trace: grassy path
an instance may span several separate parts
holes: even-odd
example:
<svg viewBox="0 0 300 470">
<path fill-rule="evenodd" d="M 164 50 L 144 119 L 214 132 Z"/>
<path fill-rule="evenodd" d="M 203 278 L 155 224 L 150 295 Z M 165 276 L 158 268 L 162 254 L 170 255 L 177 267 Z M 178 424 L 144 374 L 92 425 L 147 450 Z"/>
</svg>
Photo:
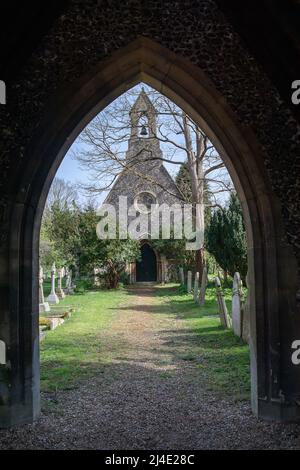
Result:
<svg viewBox="0 0 300 470">
<path fill-rule="evenodd" d="M 249 401 L 249 361 L 248 348 L 230 332 L 220 327 L 213 302 L 208 298 L 208 304 L 201 310 L 195 306 L 191 297 L 169 287 L 152 288 L 132 288 L 115 292 L 90 292 L 80 296 L 75 295 L 64 300 L 64 304 L 77 306 L 77 312 L 63 326 L 48 334 L 42 345 L 42 415 L 34 424 L 7 431 L 0 431 L 0 448 L 31 449 L 169 449 L 300 448 L 299 438 L 300 426 L 282 426 L 258 422 L 251 412 Z"/>
<path fill-rule="evenodd" d="M 56 330 L 47 334 L 47 338 L 41 348 L 41 389 L 47 391 L 72 388 L 80 380 L 98 374 L 118 360 L 134 357 L 136 362 L 146 353 L 148 363 L 150 356 L 155 363 L 165 365 L 164 372 L 174 369 L 177 360 L 189 362 L 201 378 L 202 386 L 219 393 L 237 398 L 249 399 L 250 388 L 249 377 L 249 348 L 230 331 L 225 331 L 220 325 L 215 303 L 209 295 L 205 306 L 200 309 L 193 301 L 191 295 L 180 293 L 176 287 L 160 287 L 155 290 L 143 289 L 140 297 L 135 289 L 122 290 L 113 292 L 104 291 L 87 293 L 66 298 L 62 304 L 75 306 L 76 312 L 73 318 Z M 159 332 L 161 339 L 159 347 L 149 344 L 155 331 Z M 131 305 L 132 296 L 136 296 L 135 306 Z M 127 317 L 130 311 L 133 317 Z"/>
</svg>

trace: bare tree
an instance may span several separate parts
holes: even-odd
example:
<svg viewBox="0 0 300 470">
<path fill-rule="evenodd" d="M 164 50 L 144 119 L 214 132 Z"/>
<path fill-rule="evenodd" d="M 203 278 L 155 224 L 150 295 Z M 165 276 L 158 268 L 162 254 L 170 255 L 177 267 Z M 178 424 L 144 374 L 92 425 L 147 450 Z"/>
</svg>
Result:
<svg viewBox="0 0 300 470">
<path fill-rule="evenodd" d="M 74 185 L 70 183 L 59 177 L 55 177 L 52 183 L 46 202 L 45 207 L 45 211 L 49 210 L 54 204 L 58 205 L 61 208 L 65 207 L 69 207 L 74 202 L 78 200 L 78 193 Z"/>
<path fill-rule="evenodd" d="M 120 173 L 129 172 L 147 180 L 156 185 L 160 186 L 159 181 L 152 181 L 150 176 L 139 171 L 139 164 L 143 159 L 149 162 L 160 160 L 169 167 L 186 164 L 190 175 L 192 202 L 195 206 L 195 221 L 198 229 L 204 230 L 204 217 L 205 201 L 209 201 L 209 207 L 220 206 L 222 199 L 220 195 L 233 189 L 232 183 L 224 164 L 213 145 L 195 122 L 181 109 L 173 102 L 161 94 L 147 87 L 147 95 L 150 99 L 156 111 L 156 119 L 155 126 L 143 120 L 143 114 L 136 120 L 139 130 L 147 128 L 160 142 L 162 153 L 154 153 L 145 146 L 142 152 L 126 160 L 127 143 L 130 137 L 132 122 L 130 114 L 134 101 L 141 92 L 141 87 L 136 88 L 124 94 L 96 117 L 80 134 L 74 155 L 84 169 L 88 170 L 90 174 L 89 183 L 81 185 L 83 189 L 89 193 L 99 193 L 110 190 Z M 197 253 L 196 259 L 197 271 L 202 272 L 204 264 L 204 246 Z"/>
</svg>

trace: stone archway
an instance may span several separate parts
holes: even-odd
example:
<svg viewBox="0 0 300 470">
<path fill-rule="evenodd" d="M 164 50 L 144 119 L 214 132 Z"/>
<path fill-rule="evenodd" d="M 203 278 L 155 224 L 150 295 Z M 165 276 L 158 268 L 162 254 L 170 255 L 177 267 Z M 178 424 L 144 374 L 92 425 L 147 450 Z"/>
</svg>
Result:
<svg viewBox="0 0 300 470">
<path fill-rule="evenodd" d="M 253 410 L 259 417 L 281 421 L 299 418 L 300 372 L 290 361 L 290 346 L 295 337 L 295 331 L 300 331 L 300 315 L 296 316 L 297 264 L 290 246 L 285 242 L 279 201 L 272 191 L 255 136 L 242 126 L 226 102 L 201 70 L 180 56 L 146 38 L 139 38 L 98 64 L 93 70 L 56 94 L 48 105 L 47 110 L 28 147 L 27 160 L 12 211 L 9 246 L 11 263 L 9 276 L 10 292 L 8 299 L 11 316 L 9 320 L 10 331 L 5 340 L 9 352 L 11 373 L 7 387 L 2 387 L 0 421 L 2 426 L 31 421 L 39 414 L 39 348 L 38 325 L 38 242 L 40 221 L 47 193 L 60 162 L 77 135 L 92 117 L 128 88 L 142 81 L 147 83 L 166 95 L 190 114 L 209 136 L 222 156 L 232 177 L 243 207 L 246 222 L 248 243 L 251 313 L 251 362 L 252 404 Z M 291 277 L 293 282 L 288 282 L 287 272 Z"/>
</svg>

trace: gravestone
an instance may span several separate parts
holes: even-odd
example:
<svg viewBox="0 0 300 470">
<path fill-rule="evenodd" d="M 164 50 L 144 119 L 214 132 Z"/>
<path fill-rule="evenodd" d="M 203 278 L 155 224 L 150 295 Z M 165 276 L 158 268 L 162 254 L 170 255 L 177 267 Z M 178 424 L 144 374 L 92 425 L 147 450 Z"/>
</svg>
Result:
<svg viewBox="0 0 300 470">
<path fill-rule="evenodd" d="M 246 277 L 247 291 L 248 289 L 246 300 L 243 299 L 242 306 L 242 336 L 243 340 L 249 344 L 250 340 L 250 292 L 251 286 L 250 286 L 248 273 L 247 273 Z"/>
<path fill-rule="evenodd" d="M 179 272 L 180 282 L 181 286 L 184 286 L 185 285 L 184 276 L 184 271 L 182 267 L 179 268 Z"/>
<path fill-rule="evenodd" d="M 189 271 L 187 273 L 187 292 L 191 292 L 192 288 L 192 273 L 193 272 Z"/>
<path fill-rule="evenodd" d="M 207 269 L 206 265 L 203 269 L 201 284 L 199 299 L 199 304 L 200 306 L 204 306 L 205 302 L 205 297 L 207 285 L 207 279 L 208 281 L 207 274 Z"/>
<path fill-rule="evenodd" d="M 4 81 L 2 80 L 0 80 L 0 103 L 1 105 L 5 105 L 6 103 L 6 85 Z"/>
<path fill-rule="evenodd" d="M 237 271 L 234 275 L 233 282 L 232 305 L 232 324 L 233 330 L 236 335 L 240 337 L 242 336 L 242 283 L 240 275 Z"/>
<path fill-rule="evenodd" d="M 66 269 L 63 265 L 62 270 L 62 282 L 66 277 Z M 64 287 L 62 287 L 62 289 L 65 295 L 68 293 L 66 292 Z M 66 286 L 66 283 L 65 284 Z"/>
<path fill-rule="evenodd" d="M 65 275 L 66 279 L 64 291 L 66 295 L 69 294 L 69 285 L 70 279 L 69 268 L 66 268 L 65 271 Z"/>
<path fill-rule="evenodd" d="M 231 328 L 231 320 L 228 314 L 227 308 L 222 288 L 221 283 L 219 277 L 215 277 L 216 294 L 218 303 L 220 319 L 221 323 L 224 328 Z"/>
<path fill-rule="evenodd" d="M 73 294 L 74 292 L 74 288 L 77 287 L 73 284 L 72 275 L 72 270 L 70 269 L 68 269 L 67 272 L 66 287 L 68 295 L 69 294 Z"/>
<path fill-rule="evenodd" d="M 65 278 L 65 287 L 63 287 L 63 292 L 66 294 L 64 295 L 68 295 L 68 269 L 67 267 L 63 267 L 63 278 Z"/>
<path fill-rule="evenodd" d="M 70 270 L 70 292 L 73 293 L 74 293 L 74 289 L 76 288 L 76 284 L 73 281 L 73 272 L 74 271 Z"/>
<path fill-rule="evenodd" d="M 50 311 L 50 307 L 48 302 L 45 302 L 43 287 L 44 277 L 43 269 L 44 268 L 40 267 L 39 274 L 39 313 L 49 312 Z"/>
<path fill-rule="evenodd" d="M 59 270 L 58 268 L 58 283 L 57 294 L 60 299 L 61 299 L 65 298 L 65 294 L 62 288 L 62 285 L 63 271 L 61 267 Z"/>
<path fill-rule="evenodd" d="M 0 340 L 0 363 L 1 365 L 5 365 L 6 363 L 6 347 L 4 341 Z"/>
<path fill-rule="evenodd" d="M 194 286 L 194 302 L 196 303 L 198 302 L 198 298 L 199 282 L 199 272 L 197 272 L 195 273 Z"/>
<path fill-rule="evenodd" d="M 56 296 L 55 287 L 56 269 L 55 263 L 53 263 L 51 271 L 51 292 L 47 299 L 47 301 L 51 304 L 57 304 L 59 303 L 59 299 L 57 295 Z"/>
<path fill-rule="evenodd" d="M 100 268 L 94 268 L 94 284 L 96 287 L 100 287 L 101 286 L 100 273 L 101 272 Z"/>
<path fill-rule="evenodd" d="M 56 317 L 52 317 L 51 319 L 50 317 L 50 330 L 52 330 L 56 329 L 56 328 L 64 323 L 64 319 Z"/>
</svg>

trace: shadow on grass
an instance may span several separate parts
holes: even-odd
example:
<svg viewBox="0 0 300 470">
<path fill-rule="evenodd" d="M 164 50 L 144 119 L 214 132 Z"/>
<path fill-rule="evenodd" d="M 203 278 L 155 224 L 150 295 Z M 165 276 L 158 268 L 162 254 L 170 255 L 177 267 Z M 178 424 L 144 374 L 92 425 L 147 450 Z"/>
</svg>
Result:
<svg viewBox="0 0 300 470">
<path fill-rule="evenodd" d="M 184 373 L 186 360 L 194 364 L 194 374 L 203 387 L 225 396 L 242 396 L 248 399 L 250 386 L 249 351 L 247 346 L 230 331 L 222 329 L 218 317 L 211 318 L 212 310 L 205 306 L 201 308 L 194 304 L 191 294 L 180 293 L 177 286 L 146 289 L 140 290 L 133 289 L 110 292 L 86 293 L 78 314 L 74 316 L 60 328 L 49 334 L 42 346 L 42 368 L 41 381 L 43 390 L 50 390 L 72 388 L 81 381 L 93 376 L 101 377 L 104 372 L 111 379 L 127 370 L 130 372 L 135 365 L 139 364 L 142 370 L 158 367 L 172 366 L 175 370 L 168 371 L 168 376 L 173 377 L 180 371 Z M 183 320 L 183 328 L 163 328 L 159 331 L 160 345 L 158 350 L 152 346 L 140 348 L 136 358 L 136 350 L 132 345 L 127 343 L 126 336 L 115 334 L 110 326 L 112 317 L 116 314 L 129 311 L 137 313 L 142 310 L 155 315 L 159 314 L 171 318 Z M 141 306 L 132 304 L 126 306 L 126 297 L 137 294 L 145 297 L 145 303 Z M 157 302 L 148 302 L 148 298 L 154 295 L 158 297 Z M 72 297 L 74 302 L 78 299 L 76 295 L 67 299 L 69 304 Z M 129 373 L 127 380 L 131 380 Z"/>
</svg>

